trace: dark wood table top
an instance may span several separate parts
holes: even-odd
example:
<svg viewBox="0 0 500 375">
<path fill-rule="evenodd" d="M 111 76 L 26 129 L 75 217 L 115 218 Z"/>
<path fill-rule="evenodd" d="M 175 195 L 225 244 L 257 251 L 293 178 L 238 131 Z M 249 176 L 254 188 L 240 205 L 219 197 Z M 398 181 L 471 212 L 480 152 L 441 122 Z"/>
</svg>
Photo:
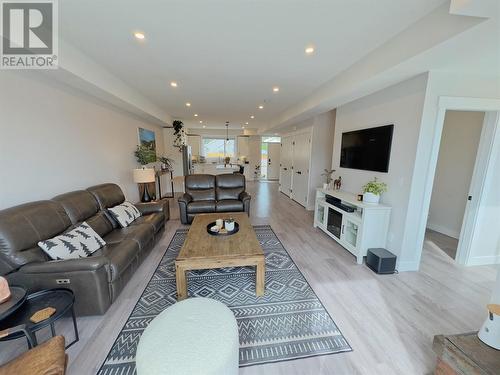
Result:
<svg viewBox="0 0 500 375">
<path fill-rule="evenodd" d="M 0 305 L 0 320 L 7 318 L 11 314 L 17 310 L 25 301 L 27 296 L 27 292 L 24 288 L 15 286 L 10 287 L 11 296 L 9 300 L 1 304 Z"/>
</svg>

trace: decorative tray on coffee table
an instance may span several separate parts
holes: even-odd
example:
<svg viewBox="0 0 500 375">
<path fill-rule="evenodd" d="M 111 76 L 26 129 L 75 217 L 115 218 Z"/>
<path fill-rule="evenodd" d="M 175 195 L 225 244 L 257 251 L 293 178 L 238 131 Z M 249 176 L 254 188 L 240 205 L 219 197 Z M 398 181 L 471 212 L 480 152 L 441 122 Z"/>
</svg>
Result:
<svg viewBox="0 0 500 375">
<path fill-rule="evenodd" d="M 216 226 L 216 222 L 212 222 L 207 225 L 207 231 L 210 235 L 217 236 L 225 236 L 232 235 L 238 232 L 239 230 L 239 224 L 236 222 L 234 222 L 234 230 L 230 231 L 228 231 L 223 228 L 221 231 L 217 232 L 214 232 L 210 229 L 215 226 Z"/>
</svg>

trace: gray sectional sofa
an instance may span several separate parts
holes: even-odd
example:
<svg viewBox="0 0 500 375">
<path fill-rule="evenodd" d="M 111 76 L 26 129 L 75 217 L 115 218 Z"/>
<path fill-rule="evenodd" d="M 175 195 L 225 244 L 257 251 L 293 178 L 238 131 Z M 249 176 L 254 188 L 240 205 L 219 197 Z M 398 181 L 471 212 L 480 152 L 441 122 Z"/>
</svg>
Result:
<svg viewBox="0 0 500 375">
<path fill-rule="evenodd" d="M 69 192 L 49 200 L 28 203 L 0 211 L 0 274 L 6 277 L 10 284 L 24 286 L 31 292 L 49 288 L 64 287 L 72 290 L 75 294 L 75 307 L 77 315 L 88 315 L 103 314 L 117 297 L 135 271 L 148 254 L 162 234 L 169 216 L 168 201 L 135 204 L 142 215 L 126 228 L 121 228 L 105 209 L 124 203 L 125 197 L 119 186 L 115 184 L 102 184 L 85 190 Z M 38 241 L 46 240 L 65 232 L 83 221 L 87 222 L 105 241 L 106 245 L 87 258 L 60 260 L 51 260 L 37 245 Z"/>
</svg>

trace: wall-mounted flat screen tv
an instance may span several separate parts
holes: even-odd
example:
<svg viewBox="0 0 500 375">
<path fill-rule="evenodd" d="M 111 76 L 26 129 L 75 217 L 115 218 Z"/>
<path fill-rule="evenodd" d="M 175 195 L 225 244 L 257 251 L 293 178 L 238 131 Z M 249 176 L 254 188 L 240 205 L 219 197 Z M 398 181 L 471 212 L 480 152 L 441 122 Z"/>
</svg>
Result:
<svg viewBox="0 0 500 375">
<path fill-rule="evenodd" d="M 364 170 L 382 172 L 388 172 L 390 157 L 394 125 L 389 125 L 342 133 L 340 167 L 347 168 Z"/>
</svg>

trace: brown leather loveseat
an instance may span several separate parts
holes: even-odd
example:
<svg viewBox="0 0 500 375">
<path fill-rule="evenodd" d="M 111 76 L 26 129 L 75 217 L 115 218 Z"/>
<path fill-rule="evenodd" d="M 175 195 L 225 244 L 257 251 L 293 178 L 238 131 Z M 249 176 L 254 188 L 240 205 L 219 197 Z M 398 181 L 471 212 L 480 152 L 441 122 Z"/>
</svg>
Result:
<svg viewBox="0 0 500 375">
<path fill-rule="evenodd" d="M 244 190 L 246 189 L 245 176 L 241 174 L 223 174 L 219 175 L 197 174 L 185 176 L 185 194 L 179 198 L 180 217 L 182 224 L 191 224 L 196 214 L 203 213 L 226 212 L 245 212 L 249 215 L 251 196 Z"/>
<path fill-rule="evenodd" d="M 119 186 L 115 184 L 103 184 L 83 190 L 66 193 L 49 200 L 32 202 L 0 211 L 0 275 L 5 275 L 11 284 L 25 286 L 30 292 L 57 287 L 64 287 L 72 290 L 75 294 L 75 308 L 78 315 L 103 314 L 117 297 L 135 271 L 161 236 L 169 216 L 168 201 L 136 204 L 142 215 L 126 228 L 121 228 L 105 209 L 124 203 L 125 197 Z M 87 258 L 60 260 L 52 260 L 36 245 L 40 241 L 50 239 L 74 227 L 85 220 L 105 241 L 106 245 Z"/>
</svg>

